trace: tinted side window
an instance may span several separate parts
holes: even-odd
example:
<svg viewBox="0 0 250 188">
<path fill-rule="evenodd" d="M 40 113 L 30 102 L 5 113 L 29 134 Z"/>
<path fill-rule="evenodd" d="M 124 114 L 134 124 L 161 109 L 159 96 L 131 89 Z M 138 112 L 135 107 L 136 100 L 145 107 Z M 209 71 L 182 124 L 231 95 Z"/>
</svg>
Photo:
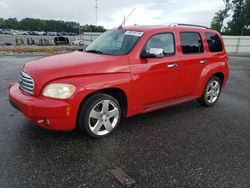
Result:
<svg viewBox="0 0 250 188">
<path fill-rule="evenodd" d="M 208 43 L 210 52 L 219 52 L 223 51 L 222 43 L 221 42 L 220 38 L 217 34 L 213 33 L 211 33 L 207 32 L 206 34 L 205 32 L 205 35 L 207 42 Z"/>
<path fill-rule="evenodd" d="M 202 53 L 204 52 L 204 48 L 200 34 L 195 32 L 181 32 L 180 35 L 181 40 L 182 50 L 184 54 L 191 54 Z"/>
<path fill-rule="evenodd" d="M 148 53 L 150 48 L 160 48 L 164 50 L 165 57 L 166 56 L 175 54 L 175 42 L 174 37 L 172 33 L 163 33 L 161 34 L 154 35 L 152 38 L 150 38 L 146 45 L 144 49 L 144 52 Z"/>
</svg>

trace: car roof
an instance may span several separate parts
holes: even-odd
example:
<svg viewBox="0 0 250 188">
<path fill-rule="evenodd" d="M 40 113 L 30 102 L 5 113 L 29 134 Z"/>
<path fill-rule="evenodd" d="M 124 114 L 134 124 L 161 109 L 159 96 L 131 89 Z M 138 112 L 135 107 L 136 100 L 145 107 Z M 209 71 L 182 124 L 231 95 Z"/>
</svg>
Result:
<svg viewBox="0 0 250 188">
<path fill-rule="evenodd" d="M 137 26 L 127 26 L 120 29 L 127 30 L 137 31 L 144 32 L 159 32 L 167 30 L 180 30 L 197 31 L 202 31 L 206 30 L 210 32 L 218 33 L 218 32 L 213 30 L 209 28 L 204 26 L 192 25 L 185 25 L 181 26 L 175 25 L 153 25 L 141 26 L 135 25 Z"/>
</svg>

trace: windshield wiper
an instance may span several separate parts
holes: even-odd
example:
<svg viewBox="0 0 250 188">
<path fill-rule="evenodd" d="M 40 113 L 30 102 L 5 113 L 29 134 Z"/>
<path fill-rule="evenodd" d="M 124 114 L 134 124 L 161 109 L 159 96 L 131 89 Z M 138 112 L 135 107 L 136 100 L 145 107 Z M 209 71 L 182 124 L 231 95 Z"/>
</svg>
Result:
<svg viewBox="0 0 250 188">
<path fill-rule="evenodd" d="M 86 52 L 90 53 L 103 54 L 103 52 L 98 50 L 86 50 Z"/>
</svg>

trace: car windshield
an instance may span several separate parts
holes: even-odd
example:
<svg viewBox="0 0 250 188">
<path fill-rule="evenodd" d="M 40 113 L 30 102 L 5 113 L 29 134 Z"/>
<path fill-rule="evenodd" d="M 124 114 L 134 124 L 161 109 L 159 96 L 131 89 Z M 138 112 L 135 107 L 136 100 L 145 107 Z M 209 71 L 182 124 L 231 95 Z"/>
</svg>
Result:
<svg viewBox="0 0 250 188">
<path fill-rule="evenodd" d="M 86 52 L 93 53 L 103 54 L 114 55 L 124 55 L 129 53 L 135 45 L 138 40 L 143 34 L 143 32 L 132 31 L 124 30 L 109 30 L 103 34 L 89 45 L 86 49 Z"/>
</svg>

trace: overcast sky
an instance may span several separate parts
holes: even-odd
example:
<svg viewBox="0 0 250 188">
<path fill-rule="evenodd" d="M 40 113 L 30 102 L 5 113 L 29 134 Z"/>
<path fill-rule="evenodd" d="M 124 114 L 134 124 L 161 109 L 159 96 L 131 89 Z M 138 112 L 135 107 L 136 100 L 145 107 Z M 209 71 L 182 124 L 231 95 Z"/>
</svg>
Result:
<svg viewBox="0 0 250 188">
<path fill-rule="evenodd" d="M 223 7 L 223 0 L 162 0 L 98 0 L 98 25 L 102 25 L 108 29 L 120 25 L 124 16 L 129 14 L 135 7 L 135 11 L 125 24 L 127 25 L 132 25 L 136 24 L 141 25 L 154 25 L 176 23 L 189 23 L 205 25 L 209 26 L 212 18 L 217 10 Z M 84 24 L 95 24 L 95 0 L 0 0 L 0 16 L 5 18 L 14 17 L 21 19 L 27 17 L 46 19 L 53 19 L 71 21 L 75 21 Z"/>
</svg>

